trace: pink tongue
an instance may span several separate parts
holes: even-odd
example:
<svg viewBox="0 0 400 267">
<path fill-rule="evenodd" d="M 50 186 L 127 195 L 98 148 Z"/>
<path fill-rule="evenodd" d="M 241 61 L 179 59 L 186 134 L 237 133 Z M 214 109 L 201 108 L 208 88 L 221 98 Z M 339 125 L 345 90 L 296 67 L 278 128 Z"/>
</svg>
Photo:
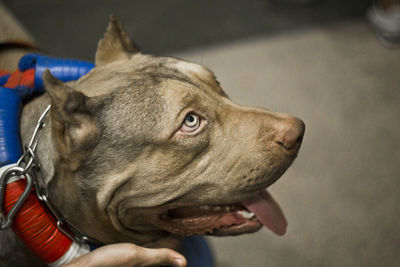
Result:
<svg viewBox="0 0 400 267">
<path fill-rule="evenodd" d="M 242 202 L 247 209 L 255 214 L 255 215 L 262 224 L 278 235 L 282 235 L 286 232 L 287 222 L 285 218 L 283 213 L 277 203 L 268 192 L 264 191 L 258 195 L 251 198 Z"/>
</svg>

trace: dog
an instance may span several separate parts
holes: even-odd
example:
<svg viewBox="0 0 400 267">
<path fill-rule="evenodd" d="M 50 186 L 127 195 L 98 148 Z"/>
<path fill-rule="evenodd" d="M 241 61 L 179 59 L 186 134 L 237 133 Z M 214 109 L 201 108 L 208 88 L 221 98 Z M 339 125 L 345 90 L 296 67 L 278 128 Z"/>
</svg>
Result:
<svg viewBox="0 0 400 267">
<path fill-rule="evenodd" d="M 264 225 L 278 234 L 284 234 L 286 227 L 286 222 L 278 205 L 265 190 L 269 186 L 282 176 L 296 158 L 303 139 L 305 127 L 303 122 L 295 117 L 259 108 L 241 106 L 232 102 L 222 88 L 212 71 L 203 66 L 175 58 L 154 56 L 142 54 L 128 36 L 115 16 L 111 16 L 110 22 L 103 39 L 99 42 L 95 58 L 95 68 L 77 81 L 64 83 L 54 77 L 47 71 L 43 76 L 46 93 L 25 104 L 21 118 L 21 137 L 24 143 L 28 142 L 39 117 L 48 104 L 52 105 L 46 127 L 40 132 L 37 156 L 40 160 L 50 199 L 65 219 L 86 235 L 105 243 L 129 242 L 146 247 L 165 247 L 176 248 L 183 236 L 196 235 L 235 235 L 257 231 Z M 9 242 L 14 236 L 9 232 L 0 233 L 3 248 L 7 234 L 8 245 L 13 244 L 12 251 L 21 251 L 18 241 Z"/>
</svg>

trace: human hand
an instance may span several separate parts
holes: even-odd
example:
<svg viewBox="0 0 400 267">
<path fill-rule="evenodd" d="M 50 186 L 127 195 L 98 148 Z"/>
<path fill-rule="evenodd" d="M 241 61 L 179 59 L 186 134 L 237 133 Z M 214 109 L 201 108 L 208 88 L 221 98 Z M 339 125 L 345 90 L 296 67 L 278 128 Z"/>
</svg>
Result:
<svg viewBox="0 0 400 267">
<path fill-rule="evenodd" d="M 176 267 L 185 267 L 187 263 L 185 258 L 180 254 L 170 249 L 163 248 L 159 249 L 151 249 L 142 247 L 129 243 L 120 243 L 118 244 L 106 245 L 95 250 L 85 255 L 79 257 L 62 267 L 119 267 L 141 267 L 165 265 Z"/>
</svg>

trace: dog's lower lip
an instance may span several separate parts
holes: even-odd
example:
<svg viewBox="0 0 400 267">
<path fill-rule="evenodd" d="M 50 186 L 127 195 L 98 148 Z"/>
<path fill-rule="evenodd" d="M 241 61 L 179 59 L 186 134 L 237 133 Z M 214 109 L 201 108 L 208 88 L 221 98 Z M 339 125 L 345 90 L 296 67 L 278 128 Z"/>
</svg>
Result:
<svg viewBox="0 0 400 267">
<path fill-rule="evenodd" d="M 257 231 L 261 229 L 262 228 L 262 224 L 256 219 L 251 221 L 246 224 L 236 225 L 227 226 L 225 227 L 221 227 L 220 229 L 216 229 L 210 234 L 217 236 L 235 235 L 239 235 L 245 233 L 252 233 Z"/>
<path fill-rule="evenodd" d="M 181 235 L 205 234 L 220 235 L 233 235 L 254 232 L 260 229 L 262 226 L 261 222 L 256 218 L 254 214 L 247 210 L 239 201 L 235 203 L 226 205 L 206 205 L 181 207 L 168 209 L 158 215 L 158 226 L 170 232 Z"/>
</svg>

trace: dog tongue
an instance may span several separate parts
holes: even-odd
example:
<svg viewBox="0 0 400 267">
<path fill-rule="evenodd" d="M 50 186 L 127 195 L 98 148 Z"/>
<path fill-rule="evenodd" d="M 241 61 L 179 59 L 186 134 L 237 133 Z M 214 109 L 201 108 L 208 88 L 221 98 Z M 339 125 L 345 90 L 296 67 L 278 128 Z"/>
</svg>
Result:
<svg viewBox="0 0 400 267">
<path fill-rule="evenodd" d="M 245 207 L 250 211 L 253 212 L 260 222 L 265 226 L 278 235 L 282 235 L 286 232 L 287 222 L 285 218 L 283 213 L 277 203 L 268 192 L 264 191 L 258 195 L 246 200 L 242 202 Z"/>
</svg>

